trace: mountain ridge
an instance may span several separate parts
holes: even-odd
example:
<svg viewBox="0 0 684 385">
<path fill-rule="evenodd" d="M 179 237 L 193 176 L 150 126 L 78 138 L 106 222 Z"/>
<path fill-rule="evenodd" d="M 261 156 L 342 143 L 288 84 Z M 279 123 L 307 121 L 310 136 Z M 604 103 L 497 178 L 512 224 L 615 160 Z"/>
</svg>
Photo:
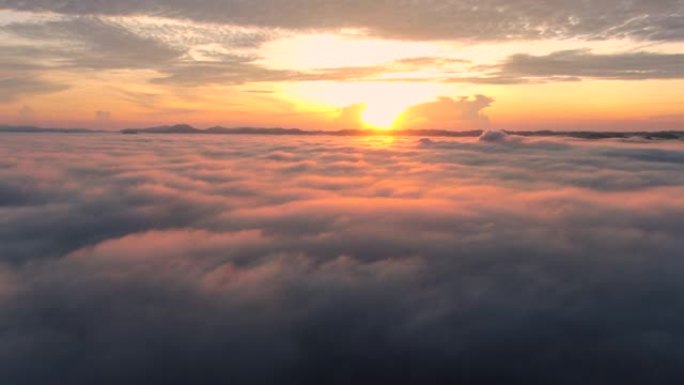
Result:
<svg viewBox="0 0 684 385">
<path fill-rule="evenodd" d="M 396 130 L 389 131 L 354 129 L 345 129 L 329 131 L 325 130 L 305 130 L 297 128 L 267 127 L 231 127 L 215 126 L 204 129 L 197 128 L 188 124 L 178 124 L 174 125 L 165 125 L 142 128 L 128 128 L 117 131 L 113 131 L 79 128 L 50 128 L 31 126 L 13 125 L 0 125 L 0 133 L 50 133 L 59 134 L 98 133 L 145 134 L 173 134 L 196 135 L 250 135 L 283 136 L 365 136 L 381 135 L 405 137 L 478 137 L 489 130 L 474 130 L 458 131 L 438 129 Z M 677 130 L 661 131 L 581 131 L 525 130 L 518 131 L 510 130 L 501 130 L 504 134 L 527 137 L 567 137 L 579 139 L 625 139 L 634 138 L 660 140 L 684 140 L 684 131 Z"/>
</svg>

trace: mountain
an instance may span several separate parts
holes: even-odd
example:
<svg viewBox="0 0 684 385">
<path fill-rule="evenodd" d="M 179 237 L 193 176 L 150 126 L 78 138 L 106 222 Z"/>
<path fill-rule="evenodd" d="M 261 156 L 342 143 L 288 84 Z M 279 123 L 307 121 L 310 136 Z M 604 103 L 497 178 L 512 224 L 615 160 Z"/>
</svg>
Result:
<svg viewBox="0 0 684 385">
<path fill-rule="evenodd" d="M 136 134 L 140 133 L 157 134 L 195 134 L 204 133 L 204 131 L 195 128 L 189 125 L 185 124 L 177 124 L 179 125 L 165 126 L 159 126 L 147 128 L 137 129 L 127 129 L 121 130 L 122 133 L 127 134 Z"/>
<path fill-rule="evenodd" d="M 186 124 L 169 126 L 160 126 L 147 128 L 129 129 L 125 129 L 120 132 L 127 134 L 203 134 L 226 135 L 303 135 L 311 136 L 316 135 L 339 136 L 363 136 L 379 134 L 385 135 L 390 134 L 396 136 L 438 136 L 461 137 L 476 137 L 482 134 L 482 130 L 464 131 L 432 130 L 407 130 L 379 131 L 352 129 L 332 131 L 316 130 L 304 130 L 296 128 L 274 128 L 252 127 L 238 127 L 230 128 L 218 126 L 212 127 L 204 130 L 195 128 Z"/>
<path fill-rule="evenodd" d="M 262 135 L 285 136 L 363 136 L 382 135 L 420 137 L 480 137 L 484 130 L 456 131 L 435 129 L 378 131 L 369 130 L 351 129 L 333 131 L 317 130 L 305 130 L 294 128 L 237 127 L 231 128 L 217 126 L 206 129 L 199 129 L 187 124 L 179 124 L 142 128 L 135 128 L 123 129 L 119 133 L 128 134 L 165 134 L 220 135 Z M 684 131 L 659 131 L 619 132 L 603 131 L 599 132 L 591 131 L 557 131 L 543 130 L 541 131 L 501 131 L 507 134 L 526 137 L 565 137 L 590 140 L 605 139 L 630 139 L 657 140 L 684 140 Z M 0 125 L 0 133 L 56 133 L 68 134 L 79 133 L 106 133 L 110 131 L 77 128 L 47 128 L 31 126 L 22 126 Z"/>
<path fill-rule="evenodd" d="M 127 134 L 200 134 L 227 135 L 302 135 L 313 136 L 317 135 L 336 136 L 358 136 L 383 135 L 421 137 L 478 137 L 483 134 L 484 130 L 456 131 L 433 129 L 379 131 L 352 129 L 332 131 L 316 130 L 304 130 L 296 128 L 273 128 L 241 127 L 229 128 L 218 126 L 209 128 L 205 130 L 195 128 L 186 124 L 135 129 L 125 129 L 120 132 Z M 621 139 L 634 138 L 650 140 L 684 140 L 684 131 L 668 131 L 650 132 L 646 131 L 634 132 L 614 132 L 606 131 L 602 132 L 584 131 L 545 131 L 501 131 L 507 134 L 528 137 L 566 137 L 591 140 L 600 139 Z"/>
<path fill-rule="evenodd" d="M 263 128 L 245 127 L 229 128 L 217 126 L 206 129 L 204 133 L 213 134 L 222 134 L 237 135 L 241 134 L 258 135 L 311 135 L 320 133 L 320 131 L 306 131 L 295 128 Z"/>
</svg>

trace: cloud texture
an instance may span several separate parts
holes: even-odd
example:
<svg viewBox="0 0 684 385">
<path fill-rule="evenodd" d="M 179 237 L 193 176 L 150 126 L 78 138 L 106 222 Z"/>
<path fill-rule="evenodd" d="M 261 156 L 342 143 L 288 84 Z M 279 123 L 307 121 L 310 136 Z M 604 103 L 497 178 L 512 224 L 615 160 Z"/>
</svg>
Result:
<svg viewBox="0 0 684 385">
<path fill-rule="evenodd" d="M 397 0 L 368 1 L 298 0 L 285 2 L 270 0 L 237 1 L 202 0 L 191 2 L 183 0 L 164 1 L 156 0 L 126 0 L 102 2 L 87 0 L 66 0 L 62 1 L 44 0 L 0 0 L 0 8 L 27 11 L 48 11 L 71 15 L 140 15 L 159 16 L 198 21 L 277 28 L 309 29 L 364 28 L 377 35 L 414 39 L 474 39 L 569 38 L 573 37 L 588 38 L 630 37 L 656 41 L 681 41 L 684 37 L 684 26 L 681 21 L 684 4 L 681 0 L 608 0 L 571 2 L 558 0 L 490 0 L 486 1 L 464 0 L 449 0 L 437 2 L 426 0 L 411 1 Z"/>
<path fill-rule="evenodd" d="M 684 148 L 681 143 L 523 139 L 495 141 L 384 138 L 159 136 L 5 134 L 0 143 L 0 305 L 0 376 L 5 384 L 168 384 L 207 383 L 264 384 L 474 384 L 525 383 L 582 384 L 680 382 L 683 362 L 684 244 Z"/>
</svg>

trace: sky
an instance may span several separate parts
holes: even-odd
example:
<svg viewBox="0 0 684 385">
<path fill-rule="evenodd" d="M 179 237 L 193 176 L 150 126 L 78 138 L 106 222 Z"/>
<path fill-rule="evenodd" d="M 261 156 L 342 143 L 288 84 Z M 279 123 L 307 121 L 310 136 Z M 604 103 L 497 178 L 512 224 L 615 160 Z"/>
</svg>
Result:
<svg viewBox="0 0 684 385">
<path fill-rule="evenodd" d="M 306 129 L 372 128 L 380 129 L 419 128 L 460 129 L 655 130 L 682 129 L 684 121 L 684 0 L 597 0 L 593 1 L 529 0 L 397 0 L 393 1 L 273 0 L 128 0 L 106 1 L 78 0 L 0 0 L 0 124 L 114 129 L 183 123 L 201 127 L 224 126 L 296 127 Z"/>
</svg>

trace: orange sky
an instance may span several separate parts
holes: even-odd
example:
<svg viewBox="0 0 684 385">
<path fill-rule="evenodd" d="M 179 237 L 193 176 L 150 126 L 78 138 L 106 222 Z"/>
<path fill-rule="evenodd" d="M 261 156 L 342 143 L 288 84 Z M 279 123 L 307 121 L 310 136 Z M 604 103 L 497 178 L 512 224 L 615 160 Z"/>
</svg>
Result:
<svg viewBox="0 0 684 385">
<path fill-rule="evenodd" d="M 254 10 L 238 8 L 243 18 L 224 17 L 231 8 L 211 10 L 164 9 L 153 14 L 141 1 L 140 9 L 110 9 L 105 5 L 83 5 L 77 0 L 60 7 L 44 1 L 34 7 L 18 1 L 6 1 L 0 4 L 0 45 L 5 53 L 0 61 L 0 124 L 85 127 L 114 129 L 186 122 L 198 126 L 273 126 L 312 129 L 368 128 L 432 128 L 449 129 L 492 128 L 535 129 L 675 129 L 684 127 L 684 39 L 664 21 L 681 10 L 653 7 L 624 10 L 638 15 L 648 11 L 664 20 L 656 25 L 631 27 L 637 20 L 608 19 L 602 27 L 589 23 L 594 15 L 586 9 L 569 5 L 554 10 L 568 18 L 547 20 L 531 13 L 526 24 L 520 20 L 524 5 L 511 2 L 512 11 L 492 10 L 490 29 L 479 29 L 483 21 L 463 19 L 473 30 L 456 29 L 426 4 L 413 16 L 401 7 L 387 20 L 378 21 L 356 9 L 339 9 L 339 16 L 320 8 L 328 23 L 285 8 L 280 21 Z M 643 35 L 647 27 L 663 36 Z M 455 9 L 467 2 L 444 2 Z M 255 2 L 266 8 L 268 0 Z M 540 6 L 559 7 L 543 1 Z M 608 0 L 595 3 L 599 8 Z"/>
</svg>

